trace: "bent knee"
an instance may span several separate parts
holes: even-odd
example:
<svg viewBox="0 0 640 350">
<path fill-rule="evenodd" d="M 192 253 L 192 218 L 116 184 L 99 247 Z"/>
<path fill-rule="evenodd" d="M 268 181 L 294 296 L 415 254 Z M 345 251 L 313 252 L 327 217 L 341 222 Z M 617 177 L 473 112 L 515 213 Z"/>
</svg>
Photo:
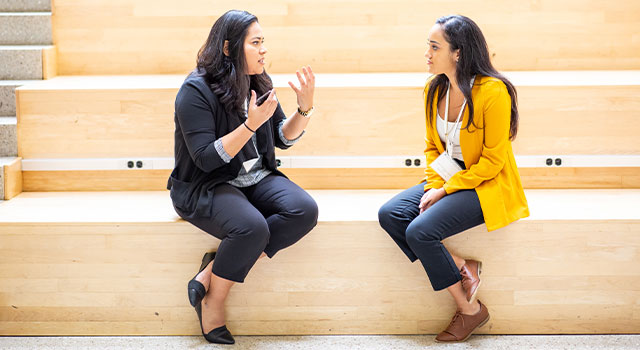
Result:
<svg viewBox="0 0 640 350">
<path fill-rule="evenodd" d="M 428 227 L 420 227 L 419 225 L 409 224 L 405 233 L 408 246 L 417 246 L 427 244 L 432 244 L 435 242 L 440 242 L 441 240 L 439 235 L 433 230 Z"/>
<path fill-rule="evenodd" d="M 309 230 L 316 226 L 318 218 L 319 212 L 318 206 L 315 200 L 311 196 L 306 196 L 306 198 L 301 199 L 298 204 L 299 204 L 299 210 L 301 211 L 300 218 L 301 222 L 307 226 Z"/>
<path fill-rule="evenodd" d="M 261 218 L 248 218 L 244 220 L 240 226 L 230 232 L 230 235 L 240 238 L 241 237 L 250 240 L 258 242 L 269 242 L 270 233 L 268 225 L 265 219 Z"/>
</svg>

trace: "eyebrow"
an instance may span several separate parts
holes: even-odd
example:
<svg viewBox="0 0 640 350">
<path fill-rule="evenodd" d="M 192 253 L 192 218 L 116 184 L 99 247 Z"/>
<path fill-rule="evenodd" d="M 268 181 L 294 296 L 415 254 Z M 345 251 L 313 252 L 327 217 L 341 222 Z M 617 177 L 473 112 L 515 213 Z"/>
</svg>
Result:
<svg viewBox="0 0 640 350">
<path fill-rule="evenodd" d="M 251 40 L 256 39 L 263 39 L 263 37 L 256 36 L 256 37 L 251 38 Z"/>
<path fill-rule="evenodd" d="M 431 43 L 434 43 L 439 45 L 441 44 L 436 41 L 432 40 L 427 40 Z"/>
</svg>

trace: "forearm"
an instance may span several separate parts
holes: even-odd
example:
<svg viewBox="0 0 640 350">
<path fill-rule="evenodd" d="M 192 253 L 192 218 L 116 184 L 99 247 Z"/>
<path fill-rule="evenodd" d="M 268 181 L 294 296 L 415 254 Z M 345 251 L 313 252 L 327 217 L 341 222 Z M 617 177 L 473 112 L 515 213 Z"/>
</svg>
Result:
<svg viewBox="0 0 640 350">
<path fill-rule="evenodd" d="M 289 140 L 293 140 L 299 137 L 308 125 L 310 118 L 305 117 L 301 115 L 296 111 L 288 118 L 287 118 L 282 127 L 282 131 L 285 137 Z"/>
<path fill-rule="evenodd" d="M 249 141 L 253 134 L 245 125 L 241 124 L 236 129 L 222 137 L 221 140 L 223 147 L 226 153 L 233 158 L 237 155 L 247 142 Z"/>
</svg>

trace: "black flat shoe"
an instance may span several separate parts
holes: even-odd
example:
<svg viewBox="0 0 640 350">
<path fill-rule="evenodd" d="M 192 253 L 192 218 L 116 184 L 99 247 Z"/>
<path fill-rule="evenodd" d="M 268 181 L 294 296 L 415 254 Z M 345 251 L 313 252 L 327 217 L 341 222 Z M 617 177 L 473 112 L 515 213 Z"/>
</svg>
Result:
<svg viewBox="0 0 640 350">
<path fill-rule="evenodd" d="M 211 343 L 222 344 L 234 344 L 235 341 L 232 335 L 226 327 L 226 325 L 216 328 L 209 332 L 210 333 L 205 334 L 202 327 L 202 311 L 201 304 L 198 304 L 194 307 L 197 313 L 201 328 L 201 332 L 206 340 Z"/>
<path fill-rule="evenodd" d="M 188 295 L 190 303 L 193 307 L 200 304 L 206 293 L 206 289 L 203 284 L 196 280 L 197 275 L 204 270 L 209 263 L 215 258 L 215 252 L 209 252 L 204 255 L 202 259 L 202 263 L 197 274 L 189 281 L 188 286 Z"/>
</svg>

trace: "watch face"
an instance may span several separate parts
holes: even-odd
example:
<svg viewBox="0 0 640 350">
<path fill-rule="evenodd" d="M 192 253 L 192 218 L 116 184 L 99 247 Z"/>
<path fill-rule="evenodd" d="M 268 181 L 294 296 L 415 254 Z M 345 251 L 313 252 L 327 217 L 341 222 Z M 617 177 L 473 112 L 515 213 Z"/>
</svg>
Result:
<svg viewBox="0 0 640 350">
<path fill-rule="evenodd" d="M 303 113 L 304 112 L 299 113 L 305 117 L 309 118 L 313 113 L 314 111 L 314 107 L 312 107 L 312 108 L 305 112 Z"/>
</svg>

